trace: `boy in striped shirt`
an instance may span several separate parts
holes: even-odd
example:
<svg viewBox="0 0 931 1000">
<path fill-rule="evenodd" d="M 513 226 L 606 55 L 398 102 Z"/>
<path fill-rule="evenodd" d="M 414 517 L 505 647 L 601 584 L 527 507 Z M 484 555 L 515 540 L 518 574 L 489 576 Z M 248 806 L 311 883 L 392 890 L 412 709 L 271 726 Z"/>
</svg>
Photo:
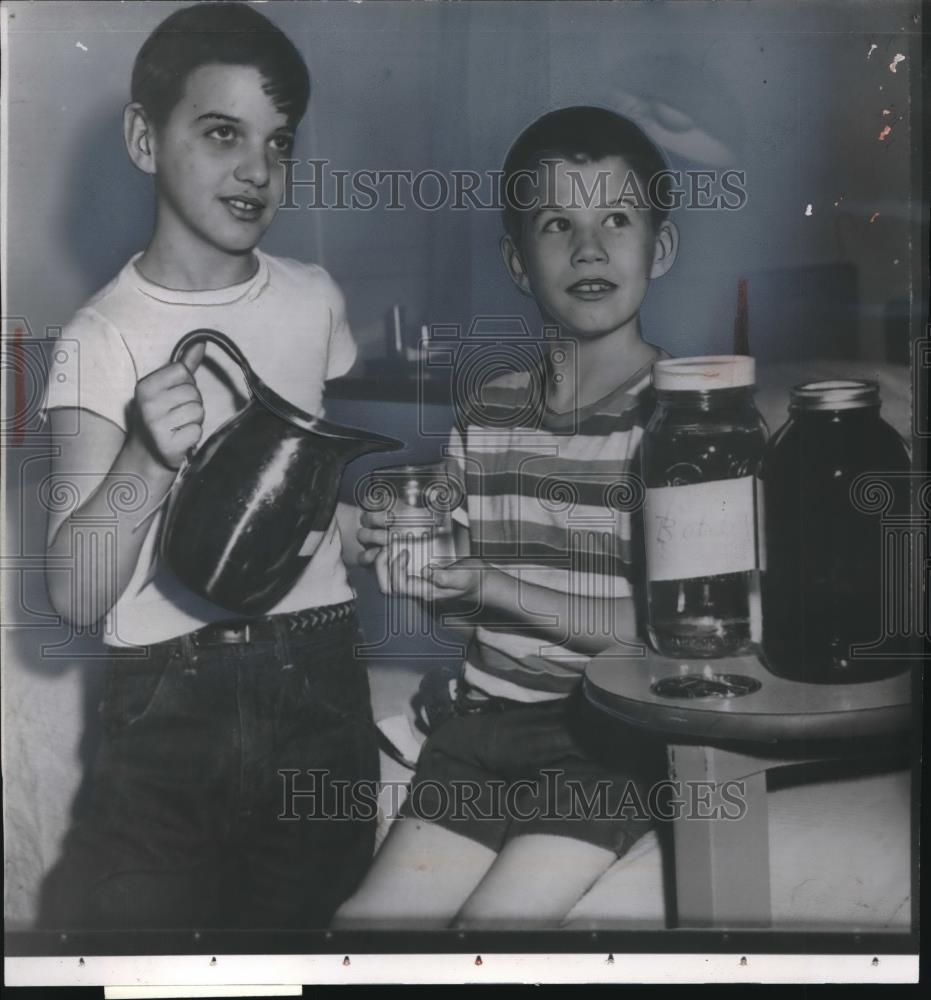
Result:
<svg viewBox="0 0 931 1000">
<path fill-rule="evenodd" d="M 634 123 L 606 110 L 575 106 L 544 115 L 521 134 L 506 158 L 503 260 L 517 289 L 534 298 L 546 323 L 559 327 L 545 360 L 534 371 L 506 374 L 486 387 L 452 435 L 449 453 L 453 470 L 465 485 L 466 504 L 457 514 L 469 555 L 444 569 L 427 566 L 420 575 L 409 574 L 406 552 L 388 561 L 386 516 L 366 513 L 359 536 L 367 561 L 386 569 L 393 591 L 464 612 L 473 629 L 459 686 L 458 711 L 425 742 L 406 804 L 359 891 L 336 914 L 340 926 L 557 926 L 586 889 L 649 828 L 647 785 L 661 774 L 661 757 L 645 737 L 591 714 L 579 690 L 582 672 L 591 655 L 619 642 L 636 640 L 633 510 L 637 507 L 636 449 L 651 409 L 650 369 L 662 352 L 642 337 L 639 312 L 651 281 L 669 271 L 677 254 L 678 232 L 662 207 L 666 164 L 655 146 Z"/>
</svg>

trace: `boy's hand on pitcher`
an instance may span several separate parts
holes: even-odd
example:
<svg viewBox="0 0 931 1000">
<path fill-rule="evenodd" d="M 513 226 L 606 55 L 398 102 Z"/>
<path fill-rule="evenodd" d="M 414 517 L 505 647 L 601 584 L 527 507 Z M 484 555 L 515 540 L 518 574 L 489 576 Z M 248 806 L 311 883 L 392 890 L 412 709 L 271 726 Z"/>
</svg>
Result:
<svg viewBox="0 0 931 1000">
<path fill-rule="evenodd" d="M 189 450 L 197 444 L 201 438 L 204 415 L 203 401 L 193 375 L 205 354 L 205 344 L 194 344 L 186 351 L 181 361 L 169 364 L 148 374 L 137 383 L 135 393 L 136 414 L 147 435 L 149 448 L 163 464 L 171 468 L 179 468 Z"/>
</svg>

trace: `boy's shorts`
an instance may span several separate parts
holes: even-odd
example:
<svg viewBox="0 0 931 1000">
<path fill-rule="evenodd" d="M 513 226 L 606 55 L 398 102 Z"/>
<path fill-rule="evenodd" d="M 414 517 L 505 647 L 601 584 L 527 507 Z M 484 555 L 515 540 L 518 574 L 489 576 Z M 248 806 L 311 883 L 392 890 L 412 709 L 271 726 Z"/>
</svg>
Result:
<svg viewBox="0 0 931 1000">
<path fill-rule="evenodd" d="M 665 777 L 664 745 L 649 735 L 608 718 L 588 704 L 580 688 L 567 699 L 528 704 L 491 698 L 479 711 L 459 712 L 436 730 L 425 743 L 401 815 L 437 823 L 499 852 L 511 838 L 530 833 L 552 834 L 589 842 L 622 856 L 652 825 L 650 788 Z"/>
</svg>

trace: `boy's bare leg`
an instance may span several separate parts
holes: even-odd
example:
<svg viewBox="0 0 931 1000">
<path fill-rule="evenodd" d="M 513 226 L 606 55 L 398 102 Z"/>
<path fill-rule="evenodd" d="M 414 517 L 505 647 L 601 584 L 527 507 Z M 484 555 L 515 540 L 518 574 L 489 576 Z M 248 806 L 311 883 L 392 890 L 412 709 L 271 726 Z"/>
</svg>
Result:
<svg viewBox="0 0 931 1000">
<path fill-rule="evenodd" d="M 534 833 L 518 836 L 507 843 L 484 878 L 464 904 L 455 923 L 456 927 L 471 928 L 506 925 L 518 928 L 558 926 L 581 897 L 616 860 L 615 852 L 594 844 L 564 836 Z"/>
<path fill-rule="evenodd" d="M 437 824 L 409 818 L 396 821 L 358 891 L 338 909 L 331 926 L 341 928 L 423 929 L 448 927 L 498 857 L 493 850 L 471 839 Z"/>
</svg>

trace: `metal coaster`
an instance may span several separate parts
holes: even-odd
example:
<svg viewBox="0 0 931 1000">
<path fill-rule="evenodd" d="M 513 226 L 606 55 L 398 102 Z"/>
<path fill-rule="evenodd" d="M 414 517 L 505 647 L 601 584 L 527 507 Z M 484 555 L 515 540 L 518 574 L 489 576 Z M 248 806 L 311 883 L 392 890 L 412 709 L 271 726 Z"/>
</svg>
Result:
<svg viewBox="0 0 931 1000">
<path fill-rule="evenodd" d="M 736 674 L 717 674 L 711 675 L 695 673 L 674 675 L 662 678 L 651 685 L 651 691 L 658 696 L 671 698 L 686 699 L 715 698 L 733 698 L 752 693 L 760 689 L 761 683 L 754 678 Z"/>
</svg>

